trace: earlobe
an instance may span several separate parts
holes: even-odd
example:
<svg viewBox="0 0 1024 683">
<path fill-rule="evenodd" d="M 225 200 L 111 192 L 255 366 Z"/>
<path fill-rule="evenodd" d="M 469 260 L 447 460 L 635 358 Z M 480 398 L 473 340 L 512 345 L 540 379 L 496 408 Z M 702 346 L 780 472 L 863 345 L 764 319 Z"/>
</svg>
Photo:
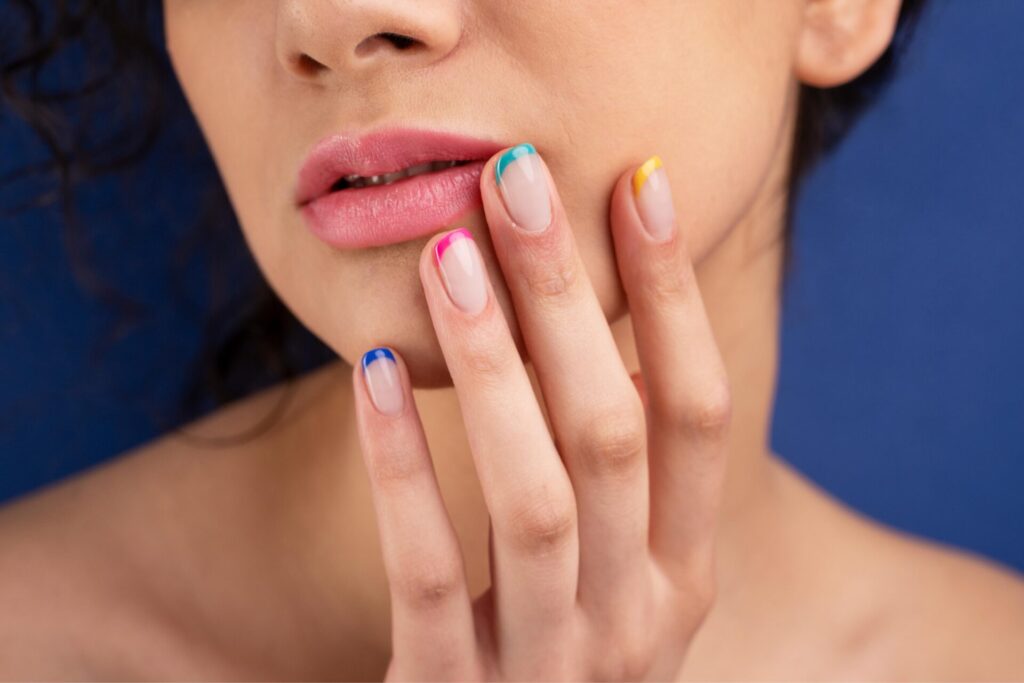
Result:
<svg viewBox="0 0 1024 683">
<path fill-rule="evenodd" d="M 901 0 L 806 0 L 803 24 L 797 48 L 796 63 L 796 76 L 803 84 L 824 88 L 839 86 L 853 80 L 873 65 L 884 52 L 892 41 L 901 5 Z"/>
</svg>

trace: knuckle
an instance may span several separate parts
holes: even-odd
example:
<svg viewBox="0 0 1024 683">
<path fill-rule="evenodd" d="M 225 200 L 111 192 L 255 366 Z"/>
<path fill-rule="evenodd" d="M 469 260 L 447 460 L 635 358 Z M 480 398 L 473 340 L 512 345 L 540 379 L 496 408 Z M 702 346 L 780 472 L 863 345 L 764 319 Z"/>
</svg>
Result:
<svg viewBox="0 0 1024 683">
<path fill-rule="evenodd" d="M 690 593 L 693 604 L 698 613 L 703 615 L 709 612 L 717 597 L 717 582 L 713 571 L 709 568 L 696 571 L 694 577 L 691 582 Z"/>
<path fill-rule="evenodd" d="M 428 458 L 419 457 L 412 451 L 404 451 L 398 448 L 390 448 L 385 452 L 377 453 L 371 460 L 368 468 L 371 479 L 379 488 L 386 489 L 394 487 L 399 487 L 406 483 L 428 474 L 432 466 Z"/>
<path fill-rule="evenodd" d="M 727 430 L 731 422 L 732 414 L 732 402 L 730 394 L 726 388 L 719 388 L 705 394 L 702 401 L 698 402 L 691 414 L 692 426 L 697 433 L 713 436 L 721 435 Z"/>
<path fill-rule="evenodd" d="M 663 412 L 658 418 L 669 424 L 677 426 L 684 433 L 710 438 L 723 437 L 731 425 L 733 408 L 731 395 L 726 382 L 718 383 L 713 389 L 702 391 L 699 397 L 689 399 L 657 401 L 652 403 L 652 410 Z"/>
<path fill-rule="evenodd" d="M 576 515 L 575 506 L 571 499 L 552 496 L 545 496 L 519 505 L 509 517 L 508 530 L 512 542 L 519 548 L 529 554 L 544 555 L 564 547 L 576 532 Z"/>
<path fill-rule="evenodd" d="M 554 259 L 550 261 L 538 260 L 523 269 L 523 280 L 532 299 L 541 305 L 554 307 L 563 305 L 578 293 L 581 275 L 579 264 L 572 258 Z"/>
<path fill-rule="evenodd" d="M 692 269 L 672 251 L 650 259 L 639 275 L 641 300 L 653 307 L 680 302 L 691 290 L 696 289 L 696 278 Z"/>
<path fill-rule="evenodd" d="M 502 342 L 497 332 L 481 330 L 467 336 L 460 353 L 461 365 L 474 380 L 488 384 L 501 385 L 510 372 L 513 364 L 513 356 L 508 351 L 509 344 Z"/>
<path fill-rule="evenodd" d="M 714 579 L 708 581 L 694 584 L 690 591 L 688 598 L 688 606 L 687 610 L 691 616 L 694 626 L 698 627 L 706 620 L 712 609 L 717 597 L 717 589 Z"/>
<path fill-rule="evenodd" d="M 611 653 L 605 674 L 600 677 L 604 680 L 613 680 L 636 681 L 643 680 L 648 673 L 653 660 L 652 647 L 648 638 L 641 636 L 631 636 L 623 633 L 614 643 L 610 643 L 605 651 Z"/>
<path fill-rule="evenodd" d="M 644 460 L 646 449 L 646 429 L 641 406 L 604 413 L 588 421 L 578 440 L 579 457 L 589 473 L 598 476 L 627 477 L 636 471 Z"/>
<path fill-rule="evenodd" d="M 717 598 L 718 590 L 718 585 L 711 553 L 697 553 L 680 571 L 677 584 L 681 589 L 681 597 L 686 611 L 698 621 L 703 619 L 709 613 Z"/>
<path fill-rule="evenodd" d="M 430 610 L 453 598 L 463 586 L 462 571 L 456 562 L 444 560 L 431 562 L 422 560 L 408 567 L 392 580 L 392 589 L 398 598 L 411 608 L 421 610 Z"/>
<path fill-rule="evenodd" d="M 653 614 L 643 611 L 635 611 L 631 614 L 621 615 L 619 621 L 602 619 L 601 623 L 595 625 L 595 637 L 591 643 L 592 650 L 599 653 L 591 678 L 596 680 L 637 681 L 646 679 L 657 652 L 658 639 L 656 634 L 649 626 L 652 621 Z"/>
</svg>

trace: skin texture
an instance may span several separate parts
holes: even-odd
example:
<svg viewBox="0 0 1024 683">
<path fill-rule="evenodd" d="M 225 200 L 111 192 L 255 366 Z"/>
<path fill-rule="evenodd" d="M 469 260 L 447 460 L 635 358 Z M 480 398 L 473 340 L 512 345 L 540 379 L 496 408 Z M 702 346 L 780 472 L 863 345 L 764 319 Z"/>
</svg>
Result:
<svg viewBox="0 0 1024 683">
<path fill-rule="evenodd" d="M 166 4 L 168 46 L 178 75 L 213 151 L 248 240 L 265 275 L 296 315 L 350 364 L 377 342 L 387 340 L 407 356 L 416 387 L 451 384 L 424 304 L 415 266 L 423 240 L 388 248 L 339 252 L 327 249 L 302 226 L 290 193 L 299 165 L 313 142 L 342 128 L 366 129 L 398 122 L 450 129 L 511 144 L 528 139 L 548 160 L 576 229 L 581 252 L 603 310 L 612 319 L 624 315 L 624 296 L 616 274 L 607 215 L 611 186 L 624 167 L 657 152 L 681 179 L 676 195 L 699 259 L 744 216 L 777 161 L 792 111 L 794 84 L 788 69 L 801 21 L 800 2 L 645 2 L 625 13 L 621 2 L 435 2 L 428 13 L 411 3 L 357 4 L 321 2 L 204 2 L 172 0 Z M 395 54 L 383 39 L 362 40 L 390 27 L 422 38 L 425 48 Z M 301 53 L 330 66 L 313 74 L 296 64 Z M 460 223 L 486 236 L 480 211 Z M 388 283 L 390 298 L 370 295 L 379 283 Z M 505 289 L 499 284 L 504 310 L 514 320 Z M 480 98 L 482 83 L 503 83 Z M 224 31 L 229 24 L 247 27 L 243 32 Z"/>
<path fill-rule="evenodd" d="M 798 84 L 839 85 L 864 71 L 889 44 L 898 0 L 681 0 L 560 2 L 479 0 L 390 1 L 167 0 L 167 43 L 176 70 L 217 162 L 253 254 L 281 297 L 342 359 L 299 381 L 286 416 L 268 434 L 242 445 L 212 449 L 194 438 L 240 432 L 273 407 L 284 387 L 269 389 L 88 473 L 3 509 L 0 522 L 0 676 L 11 678 L 283 678 L 355 680 L 422 671 L 413 655 L 391 670 L 392 604 L 385 510 L 414 519 L 427 516 L 426 497 L 385 505 L 374 455 L 392 432 L 372 423 L 355 364 L 370 347 L 387 345 L 398 353 L 414 399 L 442 498 L 460 551 L 468 594 L 479 597 L 491 584 L 488 512 L 501 536 L 492 498 L 506 480 L 489 481 L 469 445 L 493 435 L 479 426 L 468 431 L 436 328 L 445 324 L 440 290 L 430 288 L 430 237 L 381 248 L 341 252 L 329 248 L 306 231 L 291 200 L 298 166 L 313 143 L 332 131 L 402 124 L 444 128 L 512 144 L 528 139 L 547 163 L 590 292 L 566 312 L 589 309 L 588 332 L 604 317 L 618 358 L 576 370 L 564 383 L 614 381 L 612 396 L 626 396 L 621 379 L 678 362 L 677 378 L 722 364 L 727 391 L 660 392 L 662 399 L 698 398 L 680 413 L 711 430 L 729 464 L 713 504 L 690 510 L 681 496 L 677 518 L 690 520 L 718 509 L 713 565 L 687 593 L 699 614 L 658 649 L 677 679 L 1002 679 L 1023 677 L 1024 595 L 1019 576 L 976 557 L 885 530 L 834 501 L 775 457 L 767 446 L 777 360 L 778 294 L 786 171 Z M 654 152 L 663 158 L 686 248 L 678 270 L 658 269 L 614 238 L 626 234 L 621 194 L 633 169 Z M 501 246 L 493 187 L 483 186 L 485 206 L 457 223 L 471 229 L 486 264 L 494 297 L 536 396 L 552 398 L 544 357 L 533 361 L 528 351 L 551 338 L 514 299 L 516 249 Z M 697 284 L 679 291 L 701 301 L 680 321 L 708 324 L 709 343 L 644 355 L 642 337 L 663 321 L 626 294 L 651 273 L 684 273 L 692 260 Z M 572 427 L 593 416 L 547 406 L 546 419 Z M 387 30 L 420 40 L 415 50 L 400 51 L 375 35 Z M 586 670 L 617 677 L 630 667 Z M 609 649 L 579 649 L 597 662 Z M 580 532 L 581 555 L 597 544 Z M 471 337 L 452 335 L 450 352 Z"/>
</svg>

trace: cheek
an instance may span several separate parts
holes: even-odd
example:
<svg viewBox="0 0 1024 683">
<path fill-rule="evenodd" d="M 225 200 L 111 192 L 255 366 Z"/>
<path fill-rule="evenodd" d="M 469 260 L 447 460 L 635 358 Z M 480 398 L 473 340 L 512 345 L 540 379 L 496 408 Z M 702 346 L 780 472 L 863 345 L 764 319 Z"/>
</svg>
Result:
<svg viewBox="0 0 1024 683">
<path fill-rule="evenodd" d="M 623 306 L 607 219 L 609 192 L 619 173 L 654 153 L 661 154 L 672 180 L 677 209 L 698 259 L 731 231 L 749 211 L 778 152 L 790 87 L 789 54 L 798 0 L 721 0 L 632 3 L 625 19 L 620 0 L 546 7 L 553 13 L 579 15 L 566 22 L 543 22 L 503 4 L 493 6 L 525 26 L 517 26 L 517 36 L 532 26 L 539 39 L 519 41 L 519 48 L 495 40 L 454 62 L 446 91 L 409 92 L 411 101 L 432 101 L 438 122 L 445 116 L 514 141 L 531 140 L 542 150 L 558 184 L 602 306 L 611 315 Z M 301 99 L 277 63 L 274 49 L 276 3 L 242 0 L 166 0 L 168 43 L 175 69 L 213 155 L 252 253 L 270 284 L 303 323 L 351 364 L 367 348 L 387 342 L 405 353 L 416 386 L 444 385 L 448 375 L 428 316 L 416 265 L 425 239 L 379 249 L 339 252 L 324 247 L 303 225 L 290 200 L 295 172 L 310 144 L 339 124 L 338 112 L 313 98 Z M 505 82 L 487 98 L 479 98 L 479 83 Z M 479 215 L 465 223 L 478 232 L 487 232 Z M 512 311 L 500 283 L 496 284 L 508 315 Z M 494 22 L 490 30 L 504 30 L 506 23 Z M 510 60 L 502 50 L 522 51 Z M 394 116 L 416 114 L 395 109 Z"/>
<path fill-rule="evenodd" d="M 676 110 L 680 112 L 679 139 L 673 153 L 678 155 L 675 183 L 678 188 L 677 208 L 692 237 L 694 256 L 698 261 L 745 222 L 761 220 L 762 201 L 771 201 L 785 188 L 776 183 L 788 163 L 791 122 L 794 114 L 796 87 L 792 70 L 792 57 L 799 25 L 799 4 L 772 0 L 743 0 L 748 11 L 734 11 L 732 20 L 718 24 L 719 30 L 703 32 L 704 42 L 693 57 L 698 67 L 686 74 L 685 87 L 675 90 Z"/>
<path fill-rule="evenodd" d="M 389 310 L 407 310 L 416 303 L 402 300 L 394 293 L 408 293 L 412 299 L 420 290 L 415 268 L 389 269 L 390 284 L 385 286 L 379 263 L 358 253 L 341 255 L 326 249 L 303 227 L 300 216 L 291 203 L 294 172 L 310 142 L 294 123 L 295 112 L 288 111 L 287 83 L 281 74 L 274 51 L 274 3 L 227 1 L 199 5 L 193 0 L 170 0 L 165 6 L 168 46 L 175 72 L 212 154 L 251 253 L 271 286 L 303 324 L 350 362 L 366 348 L 366 339 L 401 327 L 401 317 L 387 315 Z M 354 302 L 375 301 L 374 291 L 388 291 L 391 300 L 379 306 L 357 306 Z M 407 282 L 395 282 L 396 275 L 408 274 Z M 246 30 L 224 31 L 224 26 L 239 26 Z"/>
<path fill-rule="evenodd" d="M 383 249 L 337 252 L 324 246 L 306 228 L 291 201 L 294 172 L 311 140 L 288 137 L 295 127 L 284 123 L 287 112 L 280 110 L 289 99 L 234 65 L 242 62 L 230 52 L 245 47 L 217 44 L 216 51 L 185 51 L 176 59 L 179 76 L 221 175 L 247 244 L 263 275 L 283 302 L 306 327 L 348 363 L 355 363 L 366 349 L 386 343 L 396 346 L 405 355 L 415 386 L 437 386 L 451 383 L 426 310 L 417 265 L 423 241 L 419 240 Z M 212 71 L 204 65 L 208 60 L 224 62 L 224 70 Z"/>
<path fill-rule="evenodd" d="M 800 3 L 787 0 L 716 0 L 687 3 L 673 1 L 651 5 L 651 15 L 620 23 L 599 54 L 580 55 L 570 62 L 587 66 L 562 81 L 561 92 L 573 93 L 559 114 L 566 127 L 564 153 L 553 168 L 596 287 L 609 316 L 624 311 L 607 220 L 608 194 L 620 172 L 654 154 L 660 154 L 668 170 L 678 217 L 688 235 L 695 260 L 700 260 L 748 218 L 763 196 L 778 189 L 768 182 L 788 159 L 787 146 L 793 104 L 792 56 L 800 20 Z"/>
<path fill-rule="evenodd" d="M 272 194 L 260 191 L 281 161 L 281 139 L 275 140 L 268 115 L 274 102 L 262 75 L 274 66 L 263 43 L 273 40 L 273 15 L 267 11 L 267 3 L 217 2 L 200 5 L 194 0 L 169 0 L 165 6 L 168 48 L 176 74 L 199 125 L 251 247 L 266 247 L 275 238 L 274 231 L 261 228 L 266 222 L 275 218 Z M 240 30 L 225 30 L 225 26 L 237 26 Z"/>
</svg>

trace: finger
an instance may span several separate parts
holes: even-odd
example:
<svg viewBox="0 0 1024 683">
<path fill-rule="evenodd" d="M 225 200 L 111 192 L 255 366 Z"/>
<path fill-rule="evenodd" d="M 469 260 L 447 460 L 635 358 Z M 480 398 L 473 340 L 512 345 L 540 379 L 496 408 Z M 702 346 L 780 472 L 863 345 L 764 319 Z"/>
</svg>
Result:
<svg viewBox="0 0 1024 683">
<path fill-rule="evenodd" d="M 481 182 L 483 204 L 495 250 L 505 276 L 524 340 L 541 386 L 558 447 L 568 469 L 577 501 L 580 529 L 580 602 L 592 609 L 601 609 L 603 617 L 623 619 L 624 609 L 635 604 L 640 582 L 646 580 L 648 495 L 644 414 L 641 400 L 622 361 L 609 326 L 588 277 L 555 185 L 546 165 L 532 145 L 522 144 L 497 154 L 484 167 Z"/>
<path fill-rule="evenodd" d="M 432 237 L 420 257 L 420 275 L 435 330 L 457 393 L 482 492 L 491 515 L 495 540 L 493 571 L 499 647 L 509 662 L 546 664 L 549 657 L 562 657 L 565 649 L 565 633 L 575 606 L 578 553 L 576 514 L 571 485 L 548 432 L 544 418 L 502 312 L 488 280 L 479 249 L 469 230 L 459 229 Z"/>
<path fill-rule="evenodd" d="M 615 185 L 611 207 L 612 231 L 619 271 L 628 300 L 646 397 L 651 477 L 651 546 L 655 557 L 678 569 L 683 577 L 690 577 L 693 570 L 710 572 L 710 559 L 725 464 L 725 439 L 731 414 L 729 386 L 725 370 L 697 285 L 684 234 L 680 232 L 665 168 L 656 156 L 631 173 L 626 171 Z"/>
<path fill-rule="evenodd" d="M 382 552 L 391 598 L 393 663 L 390 672 L 403 679 L 410 676 L 437 680 L 472 673 L 476 647 L 473 615 L 460 546 L 441 497 L 422 426 L 409 390 L 408 373 L 401 357 L 386 347 L 369 350 L 352 374 L 359 435 L 377 517 Z"/>
<path fill-rule="evenodd" d="M 633 372 L 630 376 L 645 408 L 645 412 L 647 408 L 647 401 L 646 390 L 644 386 L 642 372 Z"/>
</svg>

